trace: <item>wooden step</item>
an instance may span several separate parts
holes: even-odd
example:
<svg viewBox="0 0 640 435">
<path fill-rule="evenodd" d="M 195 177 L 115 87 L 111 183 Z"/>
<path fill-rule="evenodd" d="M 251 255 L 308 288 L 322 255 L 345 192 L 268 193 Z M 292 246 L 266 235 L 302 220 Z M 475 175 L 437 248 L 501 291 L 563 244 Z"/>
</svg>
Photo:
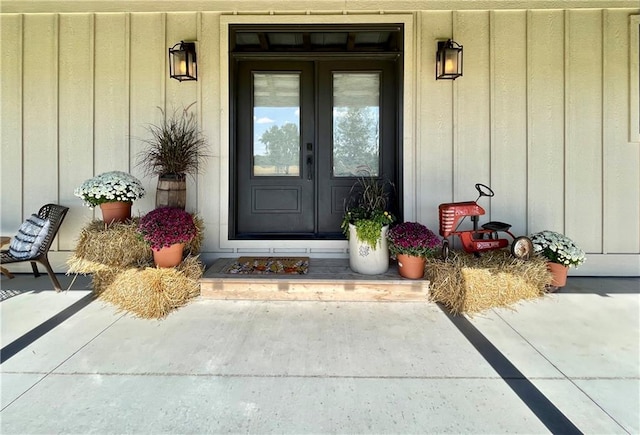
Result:
<svg viewBox="0 0 640 435">
<path fill-rule="evenodd" d="M 244 300 L 285 300 L 354 301 L 428 301 L 429 291 L 429 280 L 411 280 L 400 277 L 395 263 L 391 264 L 389 269 L 384 275 L 363 275 L 352 272 L 348 264 L 348 259 L 323 259 L 311 258 L 309 262 L 309 272 L 304 275 L 274 274 L 242 275 L 224 273 L 225 269 L 234 262 L 236 258 L 219 258 L 205 272 L 200 282 L 201 297 L 207 299 Z"/>
</svg>

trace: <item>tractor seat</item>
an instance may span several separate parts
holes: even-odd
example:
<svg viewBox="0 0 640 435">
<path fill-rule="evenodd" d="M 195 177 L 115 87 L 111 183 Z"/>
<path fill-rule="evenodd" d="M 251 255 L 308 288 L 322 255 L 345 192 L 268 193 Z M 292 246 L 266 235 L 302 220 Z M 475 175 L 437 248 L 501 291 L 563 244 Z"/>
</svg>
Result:
<svg viewBox="0 0 640 435">
<path fill-rule="evenodd" d="M 511 225 L 509 224 L 497 221 L 492 221 L 486 223 L 482 225 L 482 228 L 485 229 L 493 231 L 508 231 L 511 227 Z"/>
</svg>

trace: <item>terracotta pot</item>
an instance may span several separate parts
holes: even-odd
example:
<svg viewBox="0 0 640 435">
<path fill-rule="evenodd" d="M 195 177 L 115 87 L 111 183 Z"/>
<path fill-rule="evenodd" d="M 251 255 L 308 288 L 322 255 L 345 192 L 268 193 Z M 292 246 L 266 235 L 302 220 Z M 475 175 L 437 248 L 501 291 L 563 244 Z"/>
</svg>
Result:
<svg viewBox="0 0 640 435">
<path fill-rule="evenodd" d="M 116 201 L 114 202 L 109 202 L 100 204 L 103 220 L 106 224 L 110 224 L 113 222 L 125 222 L 126 220 L 131 218 L 131 212 L 132 202 L 124 202 Z"/>
<path fill-rule="evenodd" d="M 349 252 L 350 268 L 357 273 L 369 275 L 383 274 L 389 269 L 389 255 L 388 244 L 386 236 L 389 226 L 383 226 L 375 250 L 365 242 L 359 240 L 356 232 L 356 228 L 353 224 L 349 224 Z"/>
<path fill-rule="evenodd" d="M 177 243 L 168 247 L 164 247 L 158 250 L 153 248 L 153 255 L 154 261 L 157 266 L 161 268 L 167 268 L 174 267 L 178 265 L 182 262 L 183 252 L 185 244 L 183 243 Z"/>
<path fill-rule="evenodd" d="M 564 287 L 566 284 L 568 271 L 569 267 L 558 263 L 548 262 L 547 265 L 548 270 L 552 273 L 552 281 L 550 285 L 553 287 Z"/>
<path fill-rule="evenodd" d="M 412 279 L 421 279 L 424 277 L 425 267 L 425 259 L 421 257 L 414 256 L 402 254 L 397 254 L 398 268 L 399 273 L 402 277 Z"/>
</svg>

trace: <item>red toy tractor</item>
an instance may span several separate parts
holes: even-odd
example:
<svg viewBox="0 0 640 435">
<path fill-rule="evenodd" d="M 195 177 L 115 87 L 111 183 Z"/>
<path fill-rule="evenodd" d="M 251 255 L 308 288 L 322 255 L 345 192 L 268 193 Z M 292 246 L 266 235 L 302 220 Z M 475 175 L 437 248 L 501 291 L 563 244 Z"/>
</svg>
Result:
<svg viewBox="0 0 640 435">
<path fill-rule="evenodd" d="M 474 185 L 480 196 L 474 201 L 447 203 L 439 204 L 439 233 L 443 237 L 442 252 L 442 257 L 445 261 L 449 255 L 449 244 L 448 237 L 453 235 L 460 238 L 464 251 L 479 256 L 481 252 L 505 248 L 511 243 L 511 252 L 514 257 L 521 259 L 528 259 L 533 251 L 533 245 L 530 239 L 525 236 L 516 237 L 509 230 L 511 225 L 503 222 L 493 221 L 483 224 L 481 229 L 478 228 L 479 216 L 484 215 L 485 211 L 476 201 L 483 196 L 493 197 L 494 193 L 488 186 L 479 183 Z M 458 230 L 459 226 L 468 215 L 473 223 L 473 230 Z M 498 237 L 500 232 L 508 234 L 511 239 Z"/>
</svg>

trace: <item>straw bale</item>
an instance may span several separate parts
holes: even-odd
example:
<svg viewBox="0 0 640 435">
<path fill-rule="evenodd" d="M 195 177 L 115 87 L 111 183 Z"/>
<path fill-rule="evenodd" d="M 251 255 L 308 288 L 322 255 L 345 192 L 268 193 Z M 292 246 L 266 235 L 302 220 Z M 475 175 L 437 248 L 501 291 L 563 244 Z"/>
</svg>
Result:
<svg viewBox="0 0 640 435">
<path fill-rule="evenodd" d="M 137 231 L 139 218 L 133 218 L 124 222 L 115 222 L 107 226 L 100 220 L 94 220 L 82 229 L 79 238 L 74 255 L 67 264 L 78 273 L 91 273 L 98 270 L 103 270 L 104 266 L 120 268 L 137 267 L 145 267 L 152 263 L 152 252 L 150 248 L 143 240 Z M 196 237 L 185 246 L 185 252 L 196 256 L 200 251 L 204 236 L 204 220 L 195 214 L 194 221 L 198 231 Z"/>
<path fill-rule="evenodd" d="M 113 303 L 121 309 L 145 318 L 160 318 L 165 316 L 172 310 L 185 304 L 200 293 L 199 282 L 203 272 L 203 266 L 196 254 L 200 252 L 204 236 L 204 220 L 195 214 L 194 219 L 197 229 L 197 236 L 184 247 L 187 256 L 177 268 L 154 268 L 152 251 L 137 232 L 139 218 L 134 218 L 122 223 L 115 222 L 107 226 L 100 220 L 93 221 L 81 230 L 75 253 L 67 260 L 68 274 L 92 274 L 94 293 L 101 299 Z"/>
<path fill-rule="evenodd" d="M 133 266 L 144 267 L 152 258 L 152 252 L 150 248 L 137 233 L 138 218 L 134 218 L 125 222 L 115 222 L 106 227 L 103 221 L 97 220 L 92 222 L 81 230 L 75 253 L 75 257 L 91 262 L 113 267 L 124 268 Z"/>
<path fill-rule="evenodd" d="M 454 314 L 479 312 L 494 307 L 507 307 L 520 300 L 540 297 L 546 293 L 546 287 L 550 282 L 550 276 L 544 260 L 535 257 L 527 261 L 515 259 L 506 251 L 489 251 L 478 258 L 470 254 L 462 253 L 453 253 L 448 261 L 430 259 L 427 268 L 427 276 L 430 280 L 430 293 L 432 300 L 442 303 Z"/>
<path fill-rule="evenodd" d="M 99 297 L 113 282 L 116 278 L 123 271 L 120 269 L 110 268 L 108 269 L 102 270 L 94 272 L 92 275 L 93 290 L 95 295 Z"/>
<path fill-rule="evenodd" d="M 130 312 L 142 318 L 163 318 L 171 311 L 186 304 L 190 300 L 200 294 L 199 280 L 202 276 L 203 268 L 202 264 L 197 257 L 188 256 L 178 268 L 163 268 L 147 267 L 143 269 L 131 268 L 116 273 L 113 279 L 104 287 L 99 296 L 102 300 L 112 303 L 122 310 Z M 105 284 L 110 277 L 106 277 Z"/>
<path fill-rule="evenodd" d="M 193 216 L 195 225 L 197 229 L 196 235 L 190 242 L 185 245 L 185 252 L 195 255 L 200 253 L 204 237 L 205 226 L 204 225 L 204 221 L 199 215 L 195 214 Z"/>
<path fill-rule="evenodd" d="M 67 274 L 77 274 L 86 275 L 99 272 L 108 271 L 114 270 L 114 267 L 104 264 L 79 257 L 76 255 L 72 255 L 67 261 L 68 270 Z"/>
</svg>

